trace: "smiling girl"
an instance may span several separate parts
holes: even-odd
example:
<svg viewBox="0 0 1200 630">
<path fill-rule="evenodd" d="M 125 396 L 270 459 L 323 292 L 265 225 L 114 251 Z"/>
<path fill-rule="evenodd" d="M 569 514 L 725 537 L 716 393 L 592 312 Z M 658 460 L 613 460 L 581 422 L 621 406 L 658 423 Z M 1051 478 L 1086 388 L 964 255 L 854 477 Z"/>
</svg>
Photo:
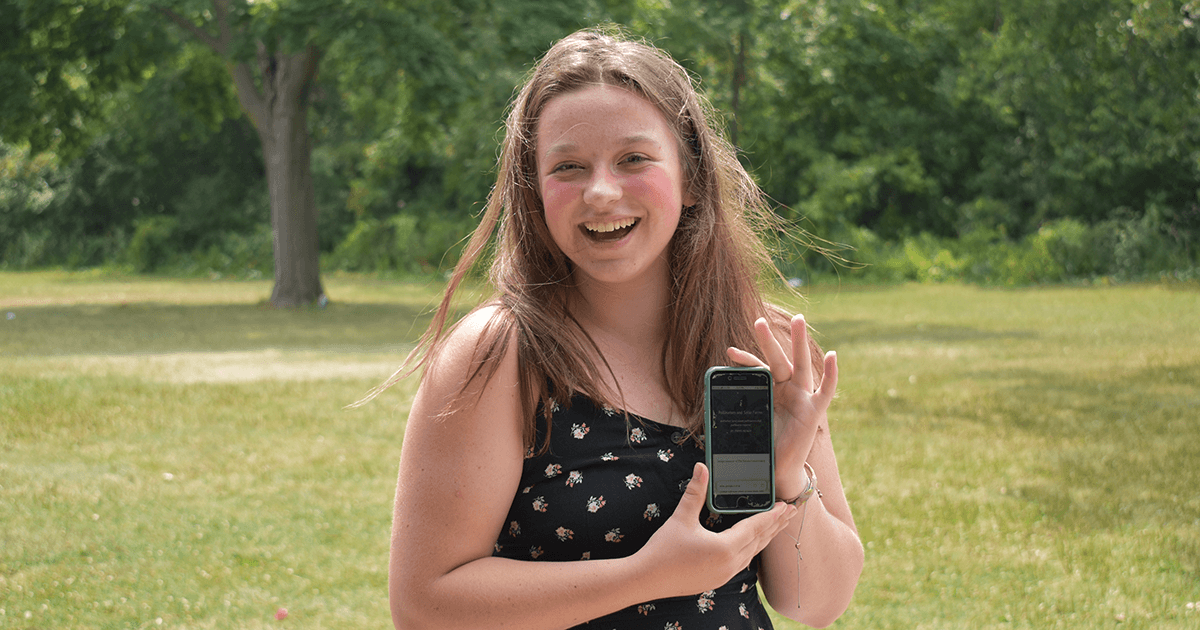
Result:
<svg viewBox="0 0 1200 630">
<path fill-rule="evenodd" d="M 497 183 L 423 342 L 389 384 L 420 367 L 424 369 L 404 435 L 393 525 L 389 585 L 393 619 L 397 629 L 448 628 L 771 628 L 758 588 L 779 613 L 814 626 L 828 625 L 846 609 L 862 570 L 863 552 L 841 484 L 826 415 L 838 382 L 836 357 L 811 343 L 803 316 L 792 317 L 766 302 L 756 287 L 759 274 L 772 270 L 770 258 L 754 228 L 770 219 L 759 192 L 724 139 L 709 126 L 706 106 L 683 68 L 652 46 L 588 30 L 559 41 L 536 66 L 509 112 Z M 707 479 L 702 442 L 702 375 L 710 365 L 767 365 L 775 378 L 777 494 L 775 508 L 749 517 L 710 514 L 704 506 Z M 491 245 L 492 298 L 447 329 L 454 291 Z"/>
</svg>

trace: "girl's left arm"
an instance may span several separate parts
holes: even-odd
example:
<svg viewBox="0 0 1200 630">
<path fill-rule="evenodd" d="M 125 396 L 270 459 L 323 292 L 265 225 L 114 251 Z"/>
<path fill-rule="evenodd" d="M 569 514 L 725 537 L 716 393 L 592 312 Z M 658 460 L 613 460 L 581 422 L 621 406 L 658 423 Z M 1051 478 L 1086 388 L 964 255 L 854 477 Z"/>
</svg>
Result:
<svg viewBox="0 0 1200 630">
<path fill-rule="evenodd" d="M 768 601 L 777 612 L 789 618 L 814 627 L 826 627 L 847 609 L 863 569 L 864 551 L 842 486 L 826 413 L 836 390 L 838 370 L 836 353 L 825 354 L 822 376 L 815 375 L 810 355 L 807 325 L 801 314 L 791 319 L 789 353 L 772 333 L 765 318 L 755 322 L 756 334 L 766 360 L 734 347 L 729 350 L 730 360 L 743 365 L 764 365 L 770 368 L 775 382 L 776 450 L 776 497 L 787 500 L 800 494 L 808 484 L 805 461 L 812 467 L 821 496 L 813 494 L 787 528 L 774 539 L 762 553 L 761 582 Z M 792 357 L 803 357 L 793 363 Z"/>
</svg>

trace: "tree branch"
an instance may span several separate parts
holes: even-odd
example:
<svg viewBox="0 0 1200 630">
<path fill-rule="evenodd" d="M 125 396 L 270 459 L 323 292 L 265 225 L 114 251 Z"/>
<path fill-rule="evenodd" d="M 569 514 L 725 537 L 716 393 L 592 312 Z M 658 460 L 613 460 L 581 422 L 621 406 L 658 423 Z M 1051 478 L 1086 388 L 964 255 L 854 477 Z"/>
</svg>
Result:
<svg viewBox="0 0 1200 630">
<path fill-rule="evenodd" d="M 197 26 L 187 19 L 172 10 L 159 6 L 152 7 L 169 20 L 184 29 L 201 42 L 211 48 L 220 55 L 224 57 L 226 53 L 227 43 L 213 36 L 203 29 Z"/>
<path fill-rule="evenodd" d="M 232 32 L 229 19 L 229 0 L 213 0 L 214 12 L 218 27 L 218 39 L 226 49 L 232 40 Z"/>
<path fill-rule="evenodd" d="M 229 69 L 233 79 L 239 103 L 255 128 L 261 132 L 266 130 L 266 105 L 263 95 L 255 83 L 253 74 L 248 63 L 244 62 L 230 64 Z"/>
<path fill-rule="evenodd" d="M 302 76 L 302 89 L 305 93 L 309 92 L 317 76 L 320 60 L 322 56 L 322 51 L 314 45 L 310 44 L 305 49 L 304 54 Z"/>
</svg>

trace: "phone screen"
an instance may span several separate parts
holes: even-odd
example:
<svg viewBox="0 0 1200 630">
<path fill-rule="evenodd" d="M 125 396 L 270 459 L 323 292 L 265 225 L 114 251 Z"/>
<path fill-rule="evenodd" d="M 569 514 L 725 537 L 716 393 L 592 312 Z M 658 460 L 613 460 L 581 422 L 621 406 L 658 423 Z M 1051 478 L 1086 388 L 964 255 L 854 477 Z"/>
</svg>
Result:
<svg viewBox="0 0 1200 630">
<path fill-rule="evenodd" d="M 709 509 L 715 512 L 751 512 L 768 510 L 774 504 L 773 465 L 772 380 L 766 368 L 745 368 L 715 367 L 706 373 L 706 451 L 710 470 Z"/>
</svg>

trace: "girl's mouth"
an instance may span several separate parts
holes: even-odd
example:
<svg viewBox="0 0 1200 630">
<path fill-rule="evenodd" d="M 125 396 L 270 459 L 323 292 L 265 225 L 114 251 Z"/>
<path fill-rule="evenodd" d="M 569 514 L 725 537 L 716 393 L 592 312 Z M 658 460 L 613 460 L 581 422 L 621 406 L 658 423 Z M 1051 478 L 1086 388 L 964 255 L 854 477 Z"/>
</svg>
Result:
<svg viewBox="0 0 1200 630">
<path fill-rule="evenodd" d="M 581 230 L 586 237 L 592 240 L 600 242 L 611 242 L 619 240 L 631 232 L 638 222 L 637 218 L 624 218 L 611 221 L 585 223 L 581 225 Z"/>
</svg>

